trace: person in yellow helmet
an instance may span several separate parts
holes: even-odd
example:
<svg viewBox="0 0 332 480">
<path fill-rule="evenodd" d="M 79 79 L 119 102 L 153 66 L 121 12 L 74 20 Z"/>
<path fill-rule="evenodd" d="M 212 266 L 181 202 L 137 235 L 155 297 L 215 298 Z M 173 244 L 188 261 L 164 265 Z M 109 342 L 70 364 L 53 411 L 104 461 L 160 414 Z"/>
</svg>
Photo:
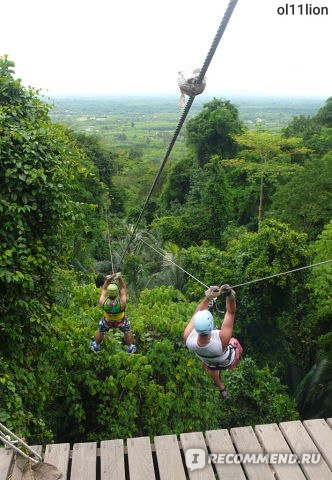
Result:
<svg viewBox="0 0 332 480">
<path fill-rule="evenodd" d="M 98 353 L 105 334 L 112 329 L 117 328 L 124 333 L 124 340 L 127 346 L 126 351 L 129 353 L 134 353 L 137 348 L 132 337 L 130 322 L 126 316 L 125 312 L 127 297 L 126 285 L 120 271 L 107 277 L 102 287 L 99 303 L 103 311 L 103 316 L 99 323 L 95 341 L 90 341 L 90 346 L 93 352 Z M 119 282 L 120 290 L 119 288 L 115 281 Z"/>
<path fill-rule="evenodd" d="M 183 334 L 184 340 L 188 349 L 194 352 L 201 361 L 204 369 L 212 379 L 222 398 L 227 401 L 231 401 L 231 397 L 226 389 L 221 377 L 221 370 L 234 368 L 241 356 L 243 350 L 238 340 L 232 337 L 235 317 L 236 308 L 235 291 L 228 285 L 226 284 L 220 287 L 211 286 L 205 293 L 205 298 L 200 302 L 195 311 Z M 226 297 L 226 311 L 223 322 L 220 329 L 214 329 L 214 324 L 213 317 L 209 309 L 210 302 L 216 299 L 221 293 L 225 293 Z"/>
</svg>

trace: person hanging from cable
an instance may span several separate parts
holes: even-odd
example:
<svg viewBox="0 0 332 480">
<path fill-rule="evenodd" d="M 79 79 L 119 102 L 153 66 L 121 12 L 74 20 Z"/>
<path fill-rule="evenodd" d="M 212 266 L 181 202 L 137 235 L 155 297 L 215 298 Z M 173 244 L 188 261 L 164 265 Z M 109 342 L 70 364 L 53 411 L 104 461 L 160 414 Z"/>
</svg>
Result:
<svg viewBox="0 0 332 480">
<path fill-rule="evenodd" d="M 234 368 L 238 362 L 242 354 L 243 350 L 238 340 L 232 337 L 235 317 L 236 308 L 235 291 L 228 285 L 226 284 L 220 287 L 211 286 L 205 293 L 205 298 L 200 302 L 187 326 L 184 331 L 183 336 L 188 349 L 194 351 L 202 363 L 202 366 L 211 378 L 219 391 L 222 398 L 227 401 L 231 401 L 231 397 L 226 389 L 221 377 L 221 370 Z M 220 330 L 214 328 L 213 316 L 209 309 L 209 305 L 212 300 L 216 300 L 222 293 L 226 293 L 226 312 Z"/>
<path fill-rule="evenodd" d="M 90 346 L 93 352 L 98 353 L 105 334 L 112 329 L 117 328 L 124 333 L 124 341 L 127 345 L 126 352 L 130 354 L 134 353 L 137 349 L 132 336 L 130 322 L 126 316 L 125 311 L 127 299 L 127 291 L 125 282 L 120 272 L 107 276 L 102 288 L 99 303 L 103 311 L 103 316 L 100 321 L 98 327 L 95 340 L 90 342 Z M 119 284 L 120 290 L 116 282 L 117 280 Z"/>
</svg>

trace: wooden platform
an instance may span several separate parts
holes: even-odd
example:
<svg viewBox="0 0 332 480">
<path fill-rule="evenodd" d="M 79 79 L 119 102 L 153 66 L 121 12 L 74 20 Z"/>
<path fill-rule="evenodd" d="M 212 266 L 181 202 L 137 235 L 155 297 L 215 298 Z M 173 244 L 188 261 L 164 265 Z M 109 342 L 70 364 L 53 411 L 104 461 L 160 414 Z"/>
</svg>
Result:
<svg viewBox="0 0 332 480">
<path fill-rule="evenodd" d="M 125 443 L 122 439 L 102 441 L 99 446 L 96 442 L 74 444 L 70 450 L 70 444 L 61 444 L 47 445 L 44 451 L 40 446 L 34 447 L 43 452 L 44 460 L 57 466 L 66 480 L 208 480 L 284 480 L 332 480 L 332 418 L 326 420 L 321 419 L 285 422 L 279 424 L 259 425 L 253 427 L 243 427 L 208 431 L 204 434 L 200 432 L 183 433 L 178 436 L 174 435 L 156 436 L 152 445 L 149 437 L 129 438 Z M 261 459 L 273 454 L 281 454 L 285 456 L 294 453 L 301 459 L 303 454 L 313 454 L 315 460 L 320 459 L 318 463 L 282 463 L 276 464 L 270 461 L 257 463 L 239 462 L 240 454 L 261 454 Z M 16 465 L 12 450 L 0 448 L 0 480 L 7 480 L 10 474 L 12 480 L 21 480 L 22 474 Z M 225 459 L 227 454 L 236 461 L 232 463 L 207 464 L 202 468 L 197 468 L 201 461 L 205 463 L 204 452 L 221 456 Z M 199 449 L 190 452 L 187 449 Z"/>
</svg>

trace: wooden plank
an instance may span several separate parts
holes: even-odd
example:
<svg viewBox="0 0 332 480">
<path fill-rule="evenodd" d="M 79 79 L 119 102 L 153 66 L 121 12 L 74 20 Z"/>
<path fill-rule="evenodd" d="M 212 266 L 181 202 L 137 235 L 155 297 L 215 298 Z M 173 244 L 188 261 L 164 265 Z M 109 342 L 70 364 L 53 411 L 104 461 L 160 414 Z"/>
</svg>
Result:
<svg viewBox="0 0 332 480">
<path fill-rule="evenodd" d="M 302 422 L 314 442 L 316 446 L 323 456 L 330 469 L 332 470 L 332 431 L 324 419 L 316 419 L 312 420 L 307 420 Z"/>
<path fill-rule="evenodd" d="M 13 455 L 13 451 L 12 449 L 0 448 L 0 480 L 6 480 L 9 473 Z"/>
<path fill-rule="evenodd" d="M 12 479 L 10 480 L 21 480 L 23 475 L 23 473 L 21 469 L 17 466 L 16 461 L 13 468 L 12 477 Z M 40 445 L 35 445 L 30 447 L 37 452 L 39 455 L 42 455 L 42 446 Z"/>
<path fill-rule="evenodd" d="M 156 453 L 160 478 L 162 480 L 186 480 L 186 477 L 178 441 L 176 435 L 166 435 L 162 436 L 157 436 L 154 438 L 154 442 L 156 450 Z"/>
<path fill-rule="evenodd" d="M 279 425 L 282 432 L 293 452 L 297 454 L 300 460 L 304 454 L 320 454 L 317 448 L 304 427 L 300 421 L 292 421 L 290 422 L 283 422 Z M 310 463 L 301 463 L 300 466 L 309 480 L 332 480 L 332 473 L 323 458 L 321 458 L 320 462 L 316 464 Z"/>
<path fill-rule="evenodd" d="M 205 434 L 211 454 L 228 454 L 235 455 L 236 453 L 235 449 L 232 442 L 230 435 L 226 429 L 217 430 L 207 431 Z M 232 463 L 225 463 L 223 464 L 216 464 L 216 469 L 220 480 L 247 480 L 240 464 Z"/>
<path fill-rule="evenodd" d="M 256 425 L 255 430 L 256 434 L 266 453 L 270 455 L 273 454 L 292 454 L 292 453 L 287 443 L 277 425 L 278 424 L 269 424 L 265 425 Z M 305 480 L 305 476 L 297 463 L 289 464 L 283 463 L 285 464 L 274 464 L 273 468 L 276 474 L 278 480 Z"/>
<path fill-rule="evenodd" d="M 101 480 L 125 480 L 124 450 L 124 444 L 122 439 L 116 439 L 114 440 L 102 441 L 100 445 L 101 473 Z"/>
<path fill-rule="evenodd" d="M 72 460 L 71 473 L 70 480 L 96 480 L 96 442 L 90 442 L 88 443 L 75 443 L 73 447 Z"/>
<path fill-rule="evenodd" d="M 187 468 L 189 472 L 189 476 L 190 480 L 215 480 L 215 475 L 212 466 L 206 461 L 208 453 L 207 450 L 203 434 L 200 432 L 192 432 L 188 433 L 184 433 L 180 434 L 180 438 L 182 445 L 183 451 L 185 455 L 186 463 Z M 194 450 L 190 453 L 189 450 Z M 203 468 L 196 468 L 201 467 Z"/>
<path fill-rule="evenodd" d="M 149 437 L 135 437 L 127 440 L 128 458 L 129 466 L 130 480 L 155 480 L 155 476 L 153 462 L 150 440 Z"/>
<path fill-rule="evenodd" d="M 328 424 L 332 429 L 332 418 L 328 418 L 328 419 L 326 420 Z"/>
<path fill-rule="evenodd" d="M 70 443 L 63 443 L 61 444 L 50 444 L 46 446 L 44 461 L 53 465 L 58 468 L 58 469 L 62 474 L 64 480 L 67 479 L 68 465 L 69 461 L 70 449 Z"/>
<path fill-rule="evenodd" d="M 259 443 L 251 426 L 243 427 L 233 428 L 230 430 L 232 438 L 238 452 L 244 455 L 247 454 L 264 454 L 263 450 Z M 269 465 L 265 463 L 247 463 L 247 462 L 243 464 L 244 469 L 249 480 L 276 480 Z"/>
</svg>

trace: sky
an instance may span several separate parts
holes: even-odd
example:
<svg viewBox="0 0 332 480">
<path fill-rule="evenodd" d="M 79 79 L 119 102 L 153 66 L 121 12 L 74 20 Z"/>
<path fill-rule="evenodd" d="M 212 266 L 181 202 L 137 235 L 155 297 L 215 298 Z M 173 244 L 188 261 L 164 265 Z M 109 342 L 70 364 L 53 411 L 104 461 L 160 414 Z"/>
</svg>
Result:
<svg viewBox="0 0 332 480">
<path fill-rule="evenodd" d="M 6 0 L 1 4 L 0 56 L 7 54 L 15 63 L 16 77 L 21 78 L 24 85 L 41 89 L 45 95 L 53 97 L 68 95 L 178 95 L 177 72 L 181 70 L 190 74 L 193 68 L 202 66 L 228 4 L 228 0 L 207 0 L 203 2 L 190 0 L 170 0 L 164 1 L 140 0 Z M 295 2 L 294 13 L 280 14 L 287 3 L 283 0 L 239 0 L 207 72 L 205 94 L 226 97 L 266 96 L 273 97 L 327 98 L 332 95 L 332 66 L 331 57 L 332 35 L 332 0 L 314 0 L 308 4 L 322 12 L 322 7 L 328 7 L 328 15 L 301 15 L 298 5 L 305 7 L 306 3 Z"/>
</svg>

